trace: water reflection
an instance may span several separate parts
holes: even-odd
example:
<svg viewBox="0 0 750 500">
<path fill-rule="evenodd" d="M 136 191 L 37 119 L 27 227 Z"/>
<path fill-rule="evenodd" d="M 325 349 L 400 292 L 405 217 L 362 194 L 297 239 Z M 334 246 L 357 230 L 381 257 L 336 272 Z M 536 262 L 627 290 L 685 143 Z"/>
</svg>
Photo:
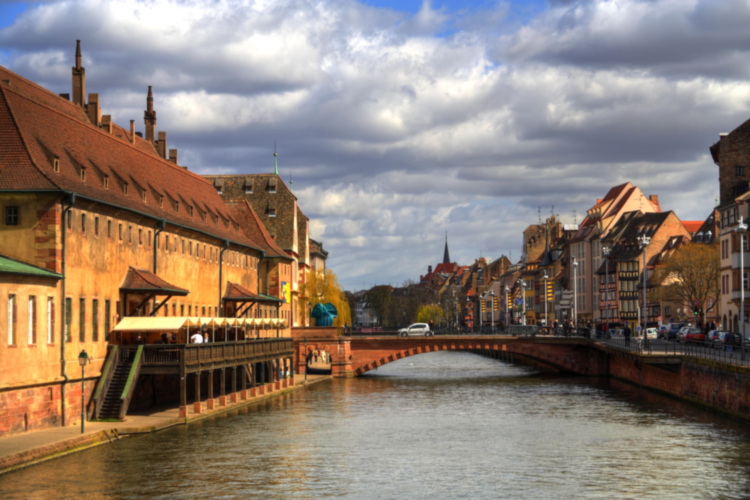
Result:
<svg viewBox="0 0 750 500">
<path fill-rule="evenodd" d="M 141 438 L 126 440 L 0 477 L 0 490 L 4 498 L 142 498 L 202 498 L 207 497 L 250 498 L 501 498 L 524 499 L 551 498 L 742 498 L 750 495 L 750 436 L 745 425 L 619 382 L 542 376 L 527 368 L 506 364 L 467 353 L 438 352 L 403 359 L 358 378 L 315 385 L 227 416 Z"/>
</svg>

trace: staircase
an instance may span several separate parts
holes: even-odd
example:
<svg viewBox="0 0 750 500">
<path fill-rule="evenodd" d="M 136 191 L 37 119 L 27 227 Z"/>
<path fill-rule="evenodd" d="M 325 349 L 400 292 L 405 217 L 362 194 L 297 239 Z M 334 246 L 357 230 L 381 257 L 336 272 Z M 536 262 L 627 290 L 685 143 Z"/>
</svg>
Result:
<svg viewBox="0 0 750 500">
<path fill-rule="evenodd" d="M 125 387 L 130 370 L 132 366 L 132 360 L 127 361 L 122 361 L 116 365 L 106 394 L 101 404 L 100 410 L 96 420 L 102 420 L 121 419 L 122 393 Z"/>
</svg>

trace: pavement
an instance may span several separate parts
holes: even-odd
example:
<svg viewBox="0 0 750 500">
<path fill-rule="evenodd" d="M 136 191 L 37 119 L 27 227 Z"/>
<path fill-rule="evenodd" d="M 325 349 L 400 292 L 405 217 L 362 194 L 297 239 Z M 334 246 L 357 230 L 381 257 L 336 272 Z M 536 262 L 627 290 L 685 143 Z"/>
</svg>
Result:
<svg viewBox="0 0 750 500">
<path fill-rule="evenodd" d="M 0 475 L 25 467 L 125 438 L 158 431 L 177 425 L 187 425 L 191 423 L 257 403 L 263 400 L 325 380 L 330 379 L 330 375 L 308 375 L 306 383 L 301 376 L 295 377 L 295 386 L 239 401 L 208 410 L 204 401 L 201 413 L 194 413 L 190 404 L 188 417 L 180 417 L 178 408 L 165 408 L 137 414 L 127 415 L 125 421 L 111 422 L 85 422 L 83 432 L 80 424 L 66 427 L 58 427 L 36 430 L 0 437 Z"/>
</svg>

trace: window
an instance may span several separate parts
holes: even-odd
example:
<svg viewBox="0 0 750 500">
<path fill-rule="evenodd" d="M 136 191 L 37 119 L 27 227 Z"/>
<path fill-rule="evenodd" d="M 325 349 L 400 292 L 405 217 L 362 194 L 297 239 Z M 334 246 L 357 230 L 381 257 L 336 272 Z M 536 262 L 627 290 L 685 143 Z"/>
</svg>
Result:
<svg viewBox="0 0 750 500">
<path fill-rule="evenodd" d="M 138 231 L 138 243 L 141 244 L 143 243 L 143 237 L 142 228 L 139 228 Z"/>
<path fill-rule="evenodd" d="M 735 169 L 735 175 L 739 177 L 744 176 L 744 166 L 736 166 Z"/>
<path fill-rule="evenodd" d="M 81 215 L 81 232 L 84 233 L 86 232 L 86 215 L 87 214 L 83 213 Z"/>
<path fill-rule="evenodd" d="M 10 226 L 11 225 L 15 226 L 19 225 L 20 217 L 20 212 L 18 206 L 8 206 L 5 210 L 5 224 Z"/>
<path fill-rule="evenodd" d="M 79 342 L 85 342 L 85 298 L 80 298 L 79 301 Z"/>
<path fill-rule="evenodd" d="M 86 167 L 82 166 L 81 165 L 80 172 L 80 179 L 84 182 L 86 182 Z"/>
<path fill-rule="evenodd" d="M 108 190 L 109 188 L 109 177 L 108 175 L 104 175 L 103 180 L 103 187 Z"/>
<path fill-rule="evenodd" d="M 65 342 L 69 343 L 72 342 L 71 325 L 72 327 L 72 299 L 68 297 L 65 300 Z"/>
<path fill-rule="evenodd" d="M 98 332 L 99 322 L 98 313 L 99 299 L 93 299 L 92 304 L 92 341 L 98 341 Z"/>
<path fill-rule="evenodd" d="M 123 227 L 122 223 L 120 223 L 118 224 L 118 228 L 119 240 L 122 241 L 123 239 Z"/>
<path fill-rule="evenodd" d="M 97 237 L 99 234 L 99 217 L 97 216 L 95 216 L 94 225 L 94 233 Z"/>
<path fill-rule="evenodd" d="M 748 279 L 749 275 L 746 271 L 744 274 L 743 272 L 743 285 L 742 285 L 744 290 L 748 290 L 749 289 L 748 284 Z"/>
<path fill-rule="evenodd" d="M 123 188 L 124 194 L 127 195 L 129 191 L 129 187 L 128 183 L 124 183 Z"/>
<path fill-rule="evenodd" d="M 16 345 L 16 294 L 8 294 L 8 307 L 7 314 L 8 318 L 7 329 L 7 339 L 8 345 Z"/>
<path fill-rule="evenodd" d="M 47 297 L 47 343 L 50 344 L 54 343 L 55 312 L 54 303 L 53 297 Z"/>
<path fill-rule="evenodd" d="M 55 172 L 59 172 L 59 158 L 55 157 L 53 160 L 53 169 Z"/>
<path fill-rule="evenodd" d="M 111 325 L 110 323 L 111 307 L 111 301 L 108 299 L 106 299 L 104 305 L 104 331 L 106 336 L 109 333 Z"/>
<path fill-rule="evenodd" d="M 70 212 L 67 213 L 66 222 L 67 228 L 68 230 L 72 229 L 72 213 Z"/>
<path fill-rule="evenodd" d="M 110 238 L 112 237 L 112 220 L 108 220 L 107 223 L 107 237 Z"/>
<path fill-rule="evenodd" d="M 245 184 L 244 188 L 244 192 L 247 194 L 251 194 L 253 191 L 253 189 L 252 184 Z"/>
<path fill-rule="evenodd" d="M 268 211 L 268 216 L 271 217 L 275 217 L 276 215 L 276 209 L 274 208 L 270 208 L 269 206 Z"/>
<path fill-rule="evenodd" d="M 132 243 L 133 242 L 132 235 L 132 225 L 129 225 L 128 228 L 128 243 Z"/>
<path fill-rule="evenodd" d="M 36 297 L 34 296 L 29 296 L 28 305 L 28 344 L 32 345 L 36 344 L 37 338 L 37 320 Z"/>
</svg>

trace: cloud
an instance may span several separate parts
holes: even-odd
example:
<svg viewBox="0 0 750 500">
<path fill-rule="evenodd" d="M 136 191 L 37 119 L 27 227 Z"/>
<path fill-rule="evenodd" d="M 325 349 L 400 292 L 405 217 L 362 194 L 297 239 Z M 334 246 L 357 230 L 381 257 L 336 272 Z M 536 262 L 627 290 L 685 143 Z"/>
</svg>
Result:
<svg viewBox="0 0 750 500">
<path fill-rule="evenodd" d="M 347 289 L 416 279 L 441 259 L 446 230 L 453 259 L 465 264 L 479 257 L 521 256 L 521 230 L 554 212 L 566 223 L 579 222 L 587 210 L 613 186 L 628 181 L 659 197 L 662 207 L 689 221 L 706 217 L 718 192 L 717 171 L 707 152 L 720 133 L 731 130 L 748 118 L 750 30 L 750 4 L 739 0 L 610 0 L 529 2 L 485 2 L 459 11 L 428 0 L 412 13 L 363 5 L 353 0 L 314 1 L 208 0 L 84 0 L 49 2 L 33 6 L 0 31 L 0 63 L 55 92 L 69 92 L 75 40 L 81 38 L 89 92 L 98 92 L 105 113 L 124 126 L 143 115 L 147 85 L 154 88 L 159 129 L 168 131 L 169 148 L 178 147 L 180 163 L 200 173 L 269 172 L 273 166 L 272 150 L 277 143 L 282 178 L 292 182 L 303 212 L 312 219 L 311 233 L 329 252 L 329 264 Z"/>
</svg>

